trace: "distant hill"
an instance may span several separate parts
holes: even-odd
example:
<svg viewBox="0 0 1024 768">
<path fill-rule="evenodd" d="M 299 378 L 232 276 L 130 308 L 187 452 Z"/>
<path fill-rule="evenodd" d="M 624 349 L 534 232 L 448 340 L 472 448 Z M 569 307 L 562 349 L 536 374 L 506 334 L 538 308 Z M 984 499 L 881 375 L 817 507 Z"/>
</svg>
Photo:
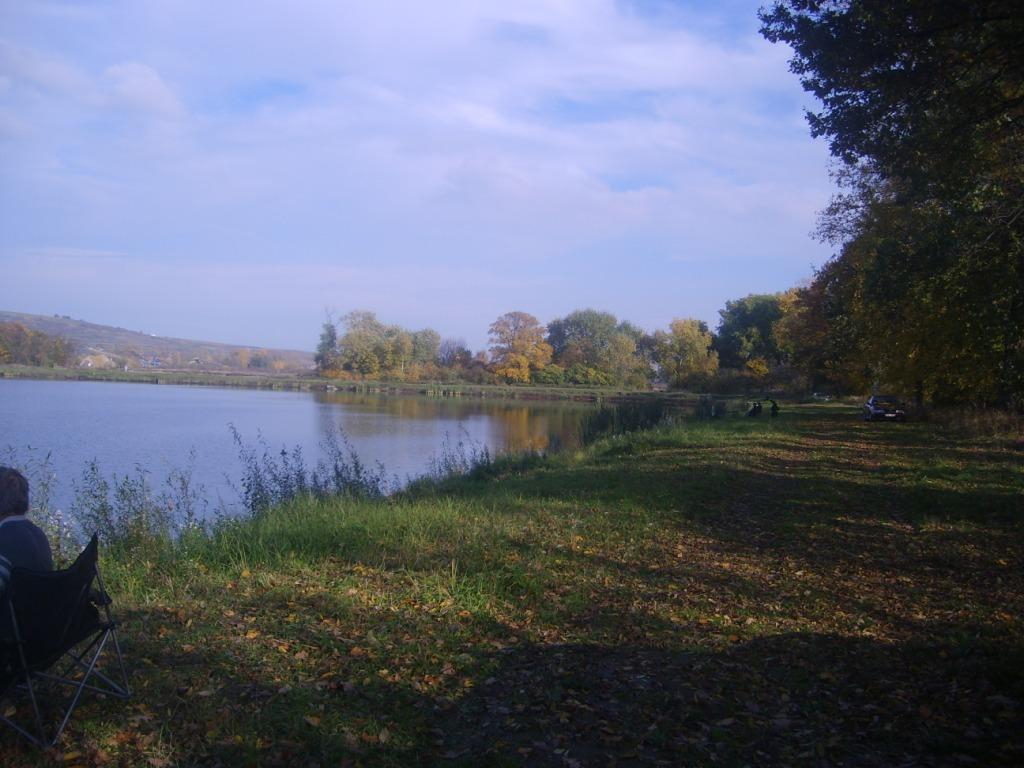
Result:
<svg viewBox="0 0 1024 768">
<path fill-rule="evenodd" d="M 67 316 L 48 316 L 4 311 L 0 310 L 0 322 L 20 323 L 29 329 L 68 339 L 75 344 L 77 361 L 84 367 L 108 367 L 188 369 L 195 370 L 235 370 L 250 369 L 270 371 L 289 371 L 306 370 L 314 365 L 313 353 L 304 351 L 244 346 L 160 336 L 73 319 Z"/>
</svg>

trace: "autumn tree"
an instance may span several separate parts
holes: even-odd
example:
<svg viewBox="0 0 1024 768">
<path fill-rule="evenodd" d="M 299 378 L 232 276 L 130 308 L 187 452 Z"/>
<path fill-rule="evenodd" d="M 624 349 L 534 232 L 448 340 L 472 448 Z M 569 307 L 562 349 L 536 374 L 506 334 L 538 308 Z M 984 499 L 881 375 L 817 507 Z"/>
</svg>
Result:
<svg viewBox="0 0 1024 768">
<path fill-rule="evenodd" d="M 375 348 L 382 372 L 386 375 L 398 373 L 399 377 L 404 378 L 407 366 L 412 362 L 413 350 L 413 335 L 395 324 L 384 328 Z"/>
<path fill-rule="evenodd" d="M 340 364 L 344 370 L 363 376 L 372 376 L 378 374 L 382 367 L 382 358 L 386 352 L 384 341 L 385 328 L 377 319 L 373 312 L 362 310 L 356 310 L 345 315 L 340 322 L 345 331 L 338 343 Z"/>
<path fill-rule="evenodd" d="M 823 215 L 822 235 L 840 249 L 831 263 L 817 274 L 812 289 L 803 294 L 807 316 L 828 321 L 825 355 L 840 371 L 866 370 L 866 379 L 945 401 L 994 403 L 1024 407 L 1024 96 L 1024 12 L 1011 0 L 918 0 L 821 2 L 787 0 L 761 12 L 765 38 L 792 46 L 791 68 L 822 105 L 808 115 L 812 135 L 827 138 L 832 153 L 842 164 L 837 176 L 842 192 Z"/>
<path fill-rule="evenodd" d="M 689 387 L 694 388 L 706 387 L 718 369 L 719 363 L 717 352 L 713 348 L 714 337 L 704 322 L 694 319 L 676 319 L 671 324 L 668 332 L 659 331 L 655 333 L 655 346 L 657 362 L 670 386 L 677 388 Z"/>
<path fill-rule="evenodd" d="M 490 353 L 490 368 L 495 375 L 508 381 L 519 382 L 529 382 L 533 372 L 542 370 L 551 360 L 552 348 L 544 339 L 545 329 L 533 315 L 518 310 L 503 315 L 493 322 L 488 330 L 491 342 Z"/>
<path fill-rule="evenodd" d="M 50 335 L 40 331 L 31 330 L 22 323 L 6 322 L 0 324 L 0 362 L 47 367 L 72 365 L 74 358 L 75 350 L 73 343 L 63 337 Z"/>
<path fill-rule="evenodd" d="M 232 367 L 247 368 L 252 357 L 252 350 L 245 348 L 237 349 L 232 353 L 231 362 Z"/>
<path fill-rule="evenodd" d="M 411 332 L 397 325 L 386 325 L 380 322 L 375 313 L 364 310 L 355 310 L 343 316 L 339 323 L 344 332 L 338 337 L 337 326 L 329 319 L 324 323 L 316 357 L 318 369 L 322 374 L 332 371 L 343 372 L 365 377 L 378 376 L 385 378 L 416 379 L 425 372 L 432 372 L 440 343 L 440 335 L 430 328 Z"/>
</svg>

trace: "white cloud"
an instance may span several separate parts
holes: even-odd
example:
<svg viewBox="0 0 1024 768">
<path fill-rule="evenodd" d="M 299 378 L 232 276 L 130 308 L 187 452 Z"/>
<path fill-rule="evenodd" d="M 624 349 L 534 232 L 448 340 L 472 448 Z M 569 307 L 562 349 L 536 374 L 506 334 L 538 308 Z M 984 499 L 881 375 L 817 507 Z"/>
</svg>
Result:
<svg viewBox="0 0 1024 768">
<path fill-rule="evenodd" d="M 94 88 L 88 77 L 79 69 L 64 61 L 62 57 L 51 55 L 26 47 L 17 45 L 6 40 L 0 40 L 0 71 L 9 83 L 22 83 L 30 87 L 62 97 L 72 97 L 78 100 L 88 101 L 94 98 Z"/>
<path fill-rule="evenodd" d="M 137 62 L 125 62 L 107 68 L 104 73 L 105 80 L 108 85 L 112 104 L 154 112 L 166 116 L 177 116 L 181 111 L 181 106 L 176 96 L 153 68 Z"/>
<path fill-rule="evenodd" d="M 611 310 L 627 316 L 652 311 L 651 302 L 708 300 L 707 291 L 677 270 L 718 260 L 754 256 L 777 265 L 777 279 L 795 281 L 825 254 L 805 237 L 828 193 L 823 148 L 810 142 L 799 120 L 801 97 L 782 50 L 756 38 L 753 1 L 750 27 L 736 36 L 709 38 L 694 29 L 643 16 L 611 0 L 361 4 L 311 0 L 296 6 L 241 2 L 138 2 L 96 6 L 75 19 L 14 9 L 0 61 L 0 141 L 5 142 L 5 179 L 0 185 L 0 250 L 10 253 L 51 245 L 134 254 L 107 279 L 90 282 L 97 309 L 178 313 L 175 302 L 143 287 L 180 269 L 205 283 L 224 278 L 233 290 L 196 289 L 235 315 L 247 315 L 249 299 L 270 297 L 269 285 L 317 299 L 281 298 L 295 312 L 259 333 L 276 334 L 283 322 L 298 339 L 306 305 L 367 306 L 385 316 L 429 303 L 426 295 L 473 273 L 471 300 L 442 303 L 444 316 L 461 317 L 468 338 L 511 307 L 567 312 L 586 297 L 606 297 L 605 284 L 624 288 Z M 47 302 L 66 260 L 24 285 L 24 294 Z M 675 295 L 642 295 L 632 274 L 645 271 L 653 282 L 683 281 Z M 145 303 L 126 300 L 125 289 L 151 295 Z M 687 309 L 666 306 L 657 311 L 669 318 Z M 114 286 L 133 274 L 130 290 Z"/>
</svg>

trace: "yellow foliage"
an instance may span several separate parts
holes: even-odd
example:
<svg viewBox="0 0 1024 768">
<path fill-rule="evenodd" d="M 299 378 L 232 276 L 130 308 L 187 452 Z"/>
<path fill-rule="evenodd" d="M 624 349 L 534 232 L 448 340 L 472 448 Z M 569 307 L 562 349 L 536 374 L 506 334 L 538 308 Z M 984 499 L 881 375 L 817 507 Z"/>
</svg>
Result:
<svg viewBox="0 0 1024 768">
<path fill-rule="evenodd" d="M 552 348 L 544 339 L 545 329 L 534 316 L 524 312 L 510 312 L 500 317 L 491 325 L 489 330 L 492 341 L 491 351 L 492 359 L 491 371 L 498 376 L 514 382 L 530 382 L 531 371 L 542 370 L 551 360 L 553 352 Z"/>
<path fill-rule="evenodd" d="M 745 365 L 747 369 L 755 378 L 760 379 L 766 378 L 769 372 L 769 367 L 767 361 L 760 357 L 755 357 L 747 361 Z"/>
</svg>

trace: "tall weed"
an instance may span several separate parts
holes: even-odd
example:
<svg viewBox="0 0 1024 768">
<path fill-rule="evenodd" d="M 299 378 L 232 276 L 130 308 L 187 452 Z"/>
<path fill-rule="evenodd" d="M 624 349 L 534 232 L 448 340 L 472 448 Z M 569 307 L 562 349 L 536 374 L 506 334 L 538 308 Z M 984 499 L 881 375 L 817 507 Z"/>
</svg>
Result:
<svg viewBox="0 0 1024 768">
<path fill-rule="evenodd" d="M 672 420 L 678 416 L 678 411 L 661 398 L 638 402 L 630 402 L 598 408 L 582 420 L 580 436 L 582 445 L 588 445 L 602 438 L 637 431 L 649 429 Z"/>
<path fill-rule="evenodd" d="M 260 434 L 255 447 L 248 447 L 233 424 L 230 428 L 237 447 L 242 465 L 242 476 L 237 484 L 230 483 L 238 494 L 245 513 L 256 517 L 271 508 L 302 497 L 324 498 L 334 496 L 365 498 L 381 498 L 397 487 L 397 481 L 389 478 L 382 463 L 372 468 L 363 463 L 343 432 L 330 432 L 321 445 L 324 456 L 312 471 L 307 468 L 301 447 L 285 448 L 272 452 Z"/>
<path fill-rule="evenodd" d="M 487 446 L 471 440 L 465 428 L 461 428 L 455 443 L 447 431 L 441 449 L 429 460 L 427 476 L 435 481 L 475 473 L 485 472 L 493 466 L 494 458 Z"/>
</svg>

